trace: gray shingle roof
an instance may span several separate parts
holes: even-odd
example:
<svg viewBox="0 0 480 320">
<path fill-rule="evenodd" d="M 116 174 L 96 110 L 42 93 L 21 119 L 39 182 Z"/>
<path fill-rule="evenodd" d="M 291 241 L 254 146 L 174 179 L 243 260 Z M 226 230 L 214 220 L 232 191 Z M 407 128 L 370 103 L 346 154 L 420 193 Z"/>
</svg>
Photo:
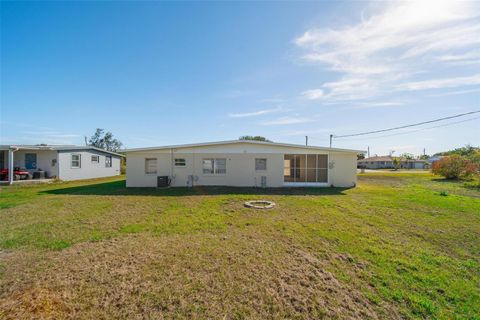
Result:
<svg viewBox="0 0 480 320">
<path fill-rule="evenodd" d="M 110 154 L 123 157 L 124 155 L 111 151 L 109 151 L 91 146 L 86 146 L 64 145 L 52 145 L 40 144 L 38 145 L 0 145 L 0 150 L 16 149 L 31 150 L 52 150 L 56 151 L 83 150 L 95 150 L 101 152 Z"/>
</svg>

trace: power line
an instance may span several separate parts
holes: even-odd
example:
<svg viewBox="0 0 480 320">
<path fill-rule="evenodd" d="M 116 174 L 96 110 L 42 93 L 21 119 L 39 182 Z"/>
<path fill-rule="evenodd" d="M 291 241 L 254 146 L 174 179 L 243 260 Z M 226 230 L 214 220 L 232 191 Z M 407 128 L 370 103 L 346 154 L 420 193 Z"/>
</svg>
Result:
<svg viewBox="0 0 480 320">
<path fill-rule="evenodd" d="M 401 135 L 413 133 L 425 130 L 428 130 L 436 128 L 445 127 L 462 123 L 475 120 L 480 119 L 480 117 L 475 117 L 469 119 L 458 121 L 440 125 L 423 128 L 409 131 L 407 132 L 402 132 L 393 134 L 378 136 L 367 138 L 370 139 L 378 139 L 388 137 Z M 365 140 L 362 138 L 360 139 L 347 139 L 348 141 L 357 140 Z"/>
<path fill-rule="evenodd" d="M 473 111 L 442 118 L 417 123 L 413 124 L 396 127 L 391 128 L 372 131 L 366 132 L 356 133 L 358 134 L 340 135 L 342 136 L 333 135 L 333 138 L 342 138 L 349 137 L 366 135 L 371 134 L 384 132 L 401 129 L 417 126 L 441 121 L 460 117 L 472 114 L 480 113 L 480 110 L 476 110 L 478 111 Z"/>
</svg>

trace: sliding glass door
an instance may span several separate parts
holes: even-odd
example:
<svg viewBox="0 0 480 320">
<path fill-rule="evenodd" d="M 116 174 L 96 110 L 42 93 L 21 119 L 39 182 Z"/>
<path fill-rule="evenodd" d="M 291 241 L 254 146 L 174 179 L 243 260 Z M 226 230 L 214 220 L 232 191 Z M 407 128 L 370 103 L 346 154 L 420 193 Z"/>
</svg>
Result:
<svg viewBox="0 0 480 320">
<path fill-rule="evenodd" d="M 284 154 L 284 182 L 319 183 L 328 183 L 328 155 L 322 154 Z"/>
</svg>

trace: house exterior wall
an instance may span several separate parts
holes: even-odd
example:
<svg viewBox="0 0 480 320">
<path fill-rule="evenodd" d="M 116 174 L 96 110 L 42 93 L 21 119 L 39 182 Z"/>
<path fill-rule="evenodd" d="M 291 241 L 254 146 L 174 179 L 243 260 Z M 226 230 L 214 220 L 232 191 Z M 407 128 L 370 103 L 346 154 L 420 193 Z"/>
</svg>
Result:
<svg viewBox="0 0 480 320">
<path fill-rule="evenodd" d="M 191 180 L 188 176 L 195 176 L 193 184 L 198 185 L 213 186 L 217 185 L 230 186 L 261 186 L 261 176 L 267 176 L 267 185 L 270 187 L 279 187 L 283 185 L 283 154 L 236 154 L 214 153 L 178 153 L 170 154 L 150 152 L 149 153 L 127 154 L 127 187 L 157 187 L 157 176 L 169 176 L 172 181 L 171 186 L 191 186 Z M 203 159 L 210 159 L 213 158 L 226 158 L 226 174 L 219 175 L 203 174 Z M 157 158 L 157 174 L 145 174 L 145 158 Z M 263 171 L 255 171 L 255 158 L 267 159 L 267 170 Z M 186 159 L 186 166 L 178 167 L 174 165 L 174 158 Z"/>
<path fill-rule="evenodd" d="M 360 161 L 359 160 L 358 165 L 365 166 L 365 168 L 370 169 L 393 169 L 394 167 L 393 162 L 391 161 Z"/>
<path fill-rule="evenodd" d="M 329 183 L 334 186 L 339 187 L 347 187 L 356 186 L 357 182 L 357 155 L 353 153 L 347 153 L 331 152 L 329 162 L 331 167 L 329 171 L 330 171 L 330 179 Z"/>
<path fill-rule="evenodd" d="M 417 169 L 424 169 L 426 165 L 426 162 L 421 162 L 417 161 L 412 163 L 412 168 Z"/>
<path fill-rule="evenodd" d="M 112 155 L 112 167 L 106 167 L 105 163 L 106 156 L 111 156 L 109 154 L 94 150 L 69 150 L 63 151 L 58 151 L 58 161 L 59 173 L 58 178 L 65 181 L 106 177 L 120 175 L 120 156 Z M 81 157 L 81 168 L 72 168 L 71 163 L 71 154 L 79 154 Z M 90 160 L 92 155 L 99 155 L 99 163 L 94 163 Z"/>
<path fill-rule="evenodd" d="M 358 161 L 358 165 L 365 166 L 365 168 L 370 169 L 394 169 L 393 161 L 365 161 L 361 160 L 363 161 Z M 426 161 L 401 161 L 399 165 L 399 168 L 408 169 L 421 169 L 425 168 Z"/>
<path fill-rule="evenodd" d="M 36 169 L 27 169 L 28 172 L 32 173 L 41 169 L 46 172 L 47 177 L 51 177 L 58 176 L 58 167 L 57 152 L 49 150 L 18 150 L 14 152 L 14 167 L 26 168 L 26 154 L 36 154 L 37 161 L 36 164 Z"/>
<path fill-rule="evenodd" d="M 191 180 L 190 175 L 194 177 L 194 185 L 211 186 L 215 185 L 230 186 L 261 186 L 262 175 L 266 177 L 268 187 L 284 187 L 284 154 L 329 154 L 326 151 L 306 148 L 284 147 L 264 145 L 238 144 L 181 148 L 177 149 L 163 149 L 147 151 L 137 151 L 127 152 L 127 187 L 157 187 L 157 176 L 170 176 L 173 186 L 191 186 Z M 342 187 L 348 187 L 356 185 L 356 153 L 336 152 L 330 155 L 329 162 L 333 164 L 329 172 L 329 181 L 326 185 L 332 185 Z M 203 160 L 211 158 L 226 158 L 226 174 L 222 175 L 203 174 Z M 157 174 L 145 174 L 145 158 L 157 158 Z M 255 158 L 267 159 L 267 169 L 263 171 L 255 171 Z M 186 165 L 182 167 L 175 166 L 174 158 L 186 159 Z"/>
</svg>

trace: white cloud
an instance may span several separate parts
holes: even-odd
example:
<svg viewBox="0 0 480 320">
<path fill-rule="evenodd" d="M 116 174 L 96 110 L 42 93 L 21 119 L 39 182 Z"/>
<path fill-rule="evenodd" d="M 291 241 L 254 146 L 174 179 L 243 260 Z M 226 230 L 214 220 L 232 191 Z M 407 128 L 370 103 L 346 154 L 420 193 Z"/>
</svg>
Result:
<svg viewBox="0 0 480 320">
<path fill-rule="evenodd" d="M 237 118 L 252 117 L 259 116 L 263 115 L 277 112 L 281 110 L 281 107 L 276 107 L 278 108 L 266 109 L 251 112 L 241 113 L 234 113 L 227 115 L 231 118 Z"/>
<path fill-rule="evenodd" d="M 435 79 L 439 76 L 429 74 L 454 63 L 470 64 L 478 60 L 478 47 L 480 43 L 480 23 L 479 19 L 480 3 L 463 1 L 421 0 L 423 1 L 376 2 L 372 4 L 382 6 L 381 10 L 353 25 L 334 28 L 310 29 L 295 40 L 295 44 L 303 51 L 302 60 L 311 63 L 320 63 L 329 69 L 340 73 L 340 78 L 303 92 L 323 92 L 318 98 L 327 101 L 334 101 L 366 99 L 387 95 L 393 89 L 403 88 L 407 90 L 411 90 L 407 83 L 417 82 L 415 76 L 421 73 Z M 473 77 L 470 70 L 449 70 L 455 78 L 466 78 Z M 443 83 L 448 87 L 466 85 L 463 81 L 442 82 L 441 80 L 431 80 L 439 89 Z"/>
<path fill-rule="evenodd" d="M 460 95 L 474 93 L 480 92 L 480 88 L 474 88 L 476 89 L 459 90 L 444 92 L 445 93 L 433 94 L 429 96 L 436 97 L 446 96 L 455 95 Z"/>
<path fill-rule="evenodd" d="M 293 117 L 282 117 L 273 120 L 262 122 L 262 125 L 268 125 L 266 126 L 273 125 L 285 125 L 296 124 L 312 122 L 315 120 L 309 118 Z"/>
<path fill-rule="evenodd" d="M 476 51 L 472 51 L 461 54 L 449 54 L 438 57 L 438 60 L 442 61 L 456 65 L 461 65 L 476 64 L 480 63 L 480 50 Z"/>
<path fill-rule="evenodd" d="M 394 107 L 406 104 L 404 102 L 396 101 L 385 101 L 383 102 L 365 102 L 359 103 L 356 107 L 356 108 L 361 109 L 375 108 L 386 107 Z"/>
<path fill-rule="evenodd" d="M 321 98 L 325 95 L 324 94 L 323 90 L 319 89 L 312 89 L 314 90 L 309 90 L 302 92 L 302 95 L 306 98 L 310 100 L 316 100 Z"/>
<path fill-rule="evenodd" d="M 432 89 L 447 88 L 463 86 L 467 86 L 476 85 L 480 84 L 480 74 L 466 77 L 447 78 L 441 79 L 436 79 L 421 81 L 409 82 L 398 86 L 399 89 L 408 90 L 421 90 Z"/>
</svg>

